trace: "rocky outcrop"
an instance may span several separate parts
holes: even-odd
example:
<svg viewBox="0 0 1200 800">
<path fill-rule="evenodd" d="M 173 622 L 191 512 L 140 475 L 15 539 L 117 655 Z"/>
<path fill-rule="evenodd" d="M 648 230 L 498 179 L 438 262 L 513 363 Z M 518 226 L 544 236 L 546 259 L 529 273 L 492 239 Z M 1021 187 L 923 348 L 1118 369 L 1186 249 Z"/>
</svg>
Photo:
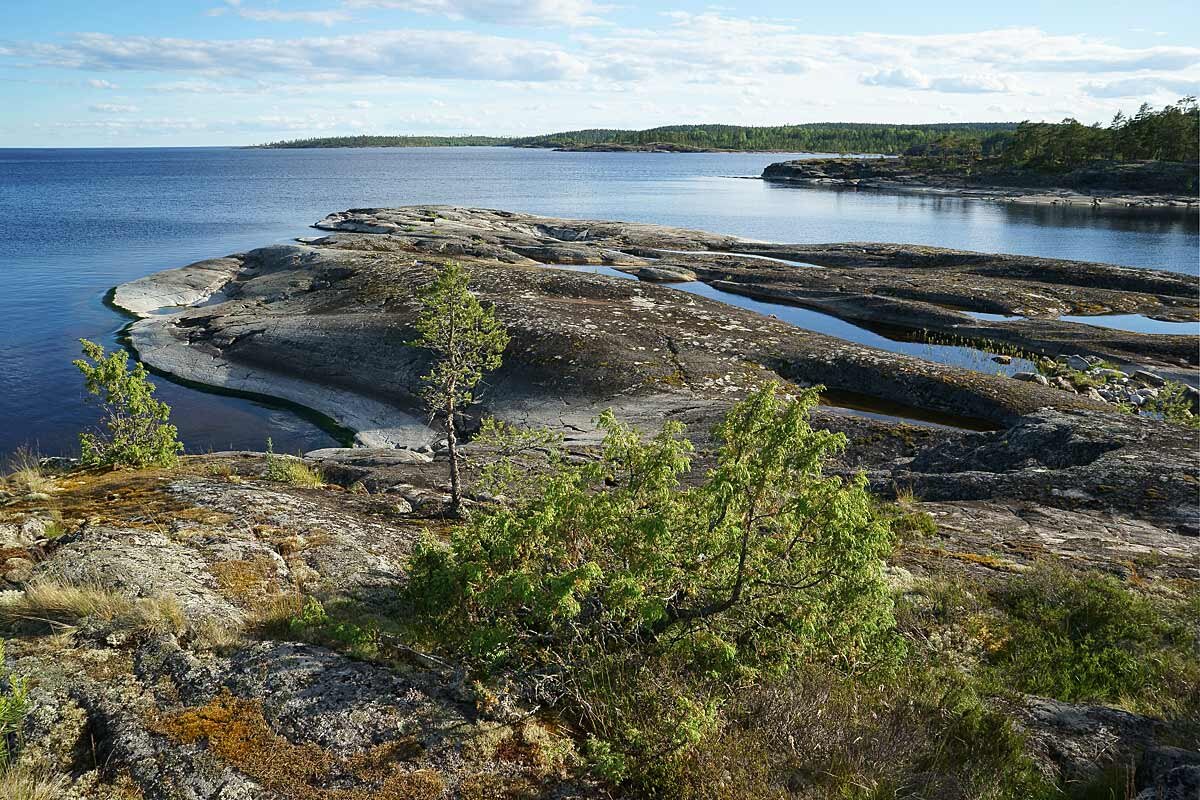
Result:
<svg viewBox="0 0 1200 800">
<path fill-rule="evenodd" d="M 973 164 L 971 169 L 900 157 L 896 158 L 867 158 L 805 159 L 773 163 L 764 169 L 762 179 L 818 186 L 888 191 L 913 191 L 1019 203 L 1089 206 L 1112 206 L 1129 208 L 1196 207 L 1196 163 L 1145 162 L 1100 164 L 1061 174 L 1002 168 L 983 162 Z"/>
<path fill-rule="evenodd" d="M 268 247 L 222 261 L 232 277 L 195 305 L 148 316 L 145 299 L 128 307 L 147 316 L 129 328 L 140 357 L 158 369 L 202 383 L 284 398 L 320 411 L 357 433 L 362 444 L 419 447 L 430 440 L 415 395 L 425 356 L 406 345 L 417 308 L 416 293 L 445 257 L 468 263 L 477 293 L 494 306 L 513 337 L 503 368 L 491 379 L 482 410 L 512 420 L 586 430 L 599 409 L 611 406 L 636 419 L 658 419 L 667 408 L 700 404 L 717 408 L 741 389 L 771 375 L 863 396 L 872 401 L 1005 424 L 1040 407 L 1085 408 L 1092 400 L 864 347 L 676 290 L 545 266 L 608 265 L 651 281 L 699 279 L 724 290 L 818 308 L 858 323 L 1038 346 L 1125 356 L 1177 365 L 1188 360 L 1187 338 L 1122 333 L 1042 320 L 1008 324 L 981 321 L 931 302 L 932 298 L 1032 314 L 1101 308 L 1183 316 L 1197 311 L 1181 276 L 1089 264 L 896 246 L 770 245 L 701 232 L 643 224 L 558 219 L 475 209 L 415 207 L 403 209 L 361 209 L 330 215 L 317 226 L 335 233 L 292 246 Z M 212 266 L 202 263 L 195 281 L 184 277 L 190 268 L 159 274 L 118 292 L 116 300 L 171 293 L 182 283 L 207 281 Z M 800 268 L 781 259 L 820 263 L 825 269 Z"/>
</svg>

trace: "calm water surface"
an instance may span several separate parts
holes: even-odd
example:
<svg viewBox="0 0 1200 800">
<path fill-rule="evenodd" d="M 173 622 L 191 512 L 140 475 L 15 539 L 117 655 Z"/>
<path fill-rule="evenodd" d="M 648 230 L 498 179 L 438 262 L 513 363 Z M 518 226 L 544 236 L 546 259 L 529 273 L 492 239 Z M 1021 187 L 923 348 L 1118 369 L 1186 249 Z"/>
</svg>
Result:
<svg viewBox="0 0 1200 800">
<path fill-rule="evenodd" d="M 1100 261 L 1198 274 L 1196 215 L 1005 205 L 970 200 L 797 188 L 729 177 L 758 175 L 766 164 L 792 156 L 784 154 L 703 154 L 573 153 L 498 148 L 338 150 L 125 149 L 119 150 L 0 150 L 0 386 L 0 455 L 27 443 L 48 454 L 73 451 L 76 432 L 94 419 L 82 405 L 80 379 L 68 362 L 77 355 L 75 339 L 86 336 L 114 346 L 126 319 L 102 303 L 111 286 L 159 270 L 313 233 L 306 227 L 329 212 L 351 207 L 438 203 L 484 206 L 552 215 L 620 219 L 684 226 L 772 241 L 893 241 Z M 175 408 L 174 418 L 191 451 L 261 446 L 269 434 L 281 450 L 333 444 L 332 436 L 293 411 L 239 397 L 225 397 L 159 380 L 159 394 Z"/>
</svg>

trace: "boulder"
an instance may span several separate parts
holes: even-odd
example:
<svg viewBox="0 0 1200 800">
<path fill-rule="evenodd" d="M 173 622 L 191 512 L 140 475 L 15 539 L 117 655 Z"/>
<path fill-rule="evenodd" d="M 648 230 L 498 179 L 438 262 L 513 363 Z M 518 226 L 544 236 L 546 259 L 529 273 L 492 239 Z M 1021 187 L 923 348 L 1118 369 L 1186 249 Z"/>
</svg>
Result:
<svg viewBox="0 0 1200 800">
<path fill-rule="evenodd" d="M 697 274 L 691 270 L 681 267 L 643 267 L 636 270 L 635 275 L 641 280 L 651 282 L 667 283 L 678 282 L 687 282 L 697 280 Z"/>
</svg>

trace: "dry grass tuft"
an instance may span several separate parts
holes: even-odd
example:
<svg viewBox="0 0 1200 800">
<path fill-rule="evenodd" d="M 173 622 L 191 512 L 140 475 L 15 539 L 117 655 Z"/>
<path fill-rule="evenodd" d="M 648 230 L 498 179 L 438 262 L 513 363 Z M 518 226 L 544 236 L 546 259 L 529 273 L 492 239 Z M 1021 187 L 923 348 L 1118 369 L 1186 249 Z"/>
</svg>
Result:
<svg viewBox="0 0 1200 800">
<path fill-rule="evenodd" d="M 42 774 L 25 767 L 19 761 L 0 775 L 0 800 L 58 800 L 66 795 L 69 784 L 66 776 Z"/>
<path fill-rule="evenodd" d="M 15 599 L 0 604 L 0 627 L 11 628 L 44 625 L 55 627 L 70 627 L 87 618 L 96 618 L 120 623 L 124 627 L 169 632 L 181 632 L 186 626 L 186 621 L 178 604 L 172 597 L 133 598 L 114 590 L 94 585 L 74 584 L 49 581 L 39 581 L 26 586 L 24 592 Z"/>
<path fill-rule="evenodd" d="M 3 485 L 11 491 L 23 494 L 33 494 L 38 495 L 47 494 L 56 488 L 54 480 L 47 475 L 41 466 L 37 454 L 33 451 L 26 448 L 20 448 L 10 457 L 8 465 L 9 473 L 3 480 Z"/>
</svg>

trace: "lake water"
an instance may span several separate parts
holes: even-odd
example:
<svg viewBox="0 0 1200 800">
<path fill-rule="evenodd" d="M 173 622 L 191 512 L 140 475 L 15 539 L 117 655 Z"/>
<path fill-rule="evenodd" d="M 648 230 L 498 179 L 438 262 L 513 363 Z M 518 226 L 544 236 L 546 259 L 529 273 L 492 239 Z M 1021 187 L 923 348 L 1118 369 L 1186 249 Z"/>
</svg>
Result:
<svg viewBox="0 0 1200 800">
<path fill-rule="evenodd" d="M 690 227 L 772 241 L 829 242 L 853 240 L 910 242 L 977 250 L 1090 260 L 1198 274 L 1196 214 L 1009 205 L 949 198 L 800 188 L 732 177 L 758 175 L 768 163 L 793 157 L 786 154 L 555 153 L 550 151 L 497 148 L 318 150 L 202 149 L 0 150 L 0 450 L 0 456 L 26 443 L 49 455 L 74 451 L 75 433 L 95 419 L 83 405 L 81 382 L 69 360 L 77 356 L 76 338 L 88 337 L 113 347 L 126 319 L 102 303 L 111 286 L 159 270 L 313 233 L 308 226 L 330 212 L 351 207 L 438 203 L 482 206 L 562 216 L 620 219 Z M 218 395 L 158 379 L 159 395 L 175 408 L 174 419 L 191 451 L 262 446 L 269 434 L 281 451 L 333 444 L 333 438 L 310 419 L 277 405 Z"/>
</svg>

